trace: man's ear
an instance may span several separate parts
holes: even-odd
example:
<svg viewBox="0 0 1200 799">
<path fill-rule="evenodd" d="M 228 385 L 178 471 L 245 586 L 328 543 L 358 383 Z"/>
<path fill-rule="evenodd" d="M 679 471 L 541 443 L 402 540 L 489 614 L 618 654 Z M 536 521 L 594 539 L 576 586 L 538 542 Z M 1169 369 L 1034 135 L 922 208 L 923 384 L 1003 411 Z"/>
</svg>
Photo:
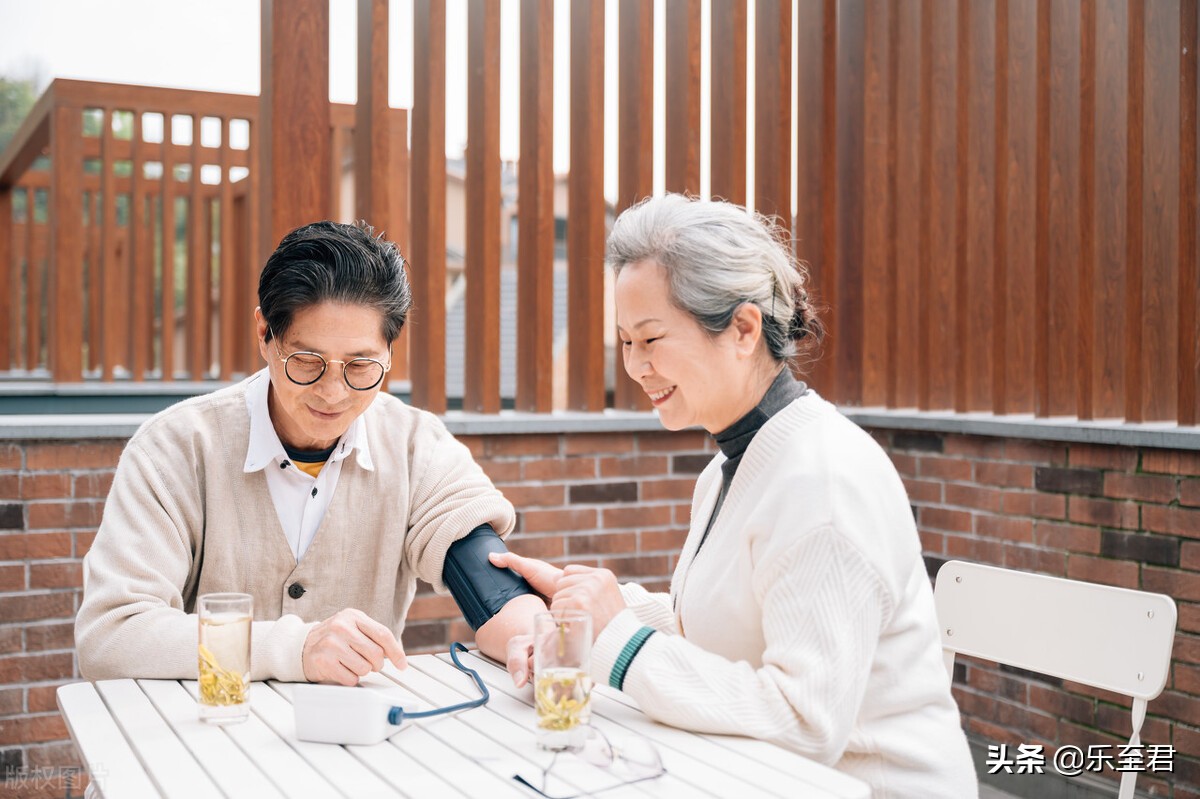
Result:
<svg viewBox="0 0 1200 799">
<path fill-rule="evenodd" d="M 267 322 L 261 311 L 261 307 L 256 307 L 254 311 L 255 327 L 259 351 L 261 356 L 264 360 L 269 362 L 268 346 L 266 340 L 266 335 L 268 327 Z"/>
</svg>

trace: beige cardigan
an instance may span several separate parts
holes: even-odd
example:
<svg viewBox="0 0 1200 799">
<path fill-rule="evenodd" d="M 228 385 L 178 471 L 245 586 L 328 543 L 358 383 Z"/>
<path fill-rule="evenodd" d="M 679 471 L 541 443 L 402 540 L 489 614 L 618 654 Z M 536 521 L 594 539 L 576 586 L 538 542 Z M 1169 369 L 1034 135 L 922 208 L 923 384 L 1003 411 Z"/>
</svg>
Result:
<svg viewBox="0 0 1200 799">
<path fill-rule="evenodd" d="M 489 522 L 504 537 L 516 524 L 512 507 L 437 417 L 381 393 L 362 416 L 371 455 L 369 469 L 356 455 L 346 460 L 332 501 L 311 546 L 298 565 L 288 546 L 262 472 L 243 472 L 250 426 L 244 393 L 250 380 L 268 378 L 260 372 L 240 384 L 176 404 L 147 421 L 129 442 L 120 459 L 97 536 L 84 561 L 85 590 L 75 629 L 80 674 L 86 678 L 195 678 L 197 666 L 197 595 L 232 590 L 253 595 L 252 678 L 303 681 L 302 646 L 311 627 L 344 608 L 357 608 L 390 627 L 400 639 L 418 576 L 445 592 L 441 577 L 446 548 L 478 525 Z M 296 582 L 306 590 L 298 599 L 288 593 Z"/>
</svg>

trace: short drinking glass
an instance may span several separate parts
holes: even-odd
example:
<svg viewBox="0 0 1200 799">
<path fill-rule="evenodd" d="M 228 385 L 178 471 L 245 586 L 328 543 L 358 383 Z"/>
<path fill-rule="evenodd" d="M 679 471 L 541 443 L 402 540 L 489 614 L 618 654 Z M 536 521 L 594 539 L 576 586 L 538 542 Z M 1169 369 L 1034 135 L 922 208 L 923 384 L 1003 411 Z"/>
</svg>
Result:
<svg viewBox="0 0 1200 799">
<path fill-rule="evenodd" d="M 537 737 L 540 748 L 557 751 L 576 747 L 581 734 L 590 717 L 590 695 L 592 684 L 589 672 L 592 637 L 592 619 L 586 612 L 561 610 L 536 614 L 534 625 L 534 689 L 538 731 Z"/>
<path fill-rule="evenodd" d="M 216 593 L 199 596 L 197 607 L 199 626 L 198 668 L 199 672 L 199 708 L 201 720 L 216 724 L 227 724 L 245 721 L 249 712 L 248 693 L 250 674 L 252 596 L 239 593 Z"/>
</svg>

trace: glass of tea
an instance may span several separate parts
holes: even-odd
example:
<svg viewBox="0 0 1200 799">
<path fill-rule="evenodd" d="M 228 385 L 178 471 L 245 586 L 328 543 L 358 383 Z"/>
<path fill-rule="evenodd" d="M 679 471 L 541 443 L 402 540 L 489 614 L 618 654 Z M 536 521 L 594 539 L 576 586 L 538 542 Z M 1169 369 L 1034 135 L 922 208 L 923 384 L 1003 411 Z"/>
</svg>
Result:
<svg viewBox="0 0 1200 799">
<path fill-rule="evenodd" d="M 249 715 L 248 693 L 250 678 L 251 628 L 253 615 L 252 598 L 249 594 L 235 593 L 216 593 L 199 596 L 197 604 L 199 623 L 198 668 L 199 694 L 199 711 L 201 720 L 215 724 L 228 724 L 244 721 Z"/>
<path fill-rule="evenodd" d="M 557 610 L 536 614 L 534 621 L 534 687 L 538 743 L 541 748 L 554 751 L 570 749 L 576 746 L 590 718 L 590 697 L 592 682 L 589 672 L 592 637 L 592 619 L 586 612 Z"/>
</svg>

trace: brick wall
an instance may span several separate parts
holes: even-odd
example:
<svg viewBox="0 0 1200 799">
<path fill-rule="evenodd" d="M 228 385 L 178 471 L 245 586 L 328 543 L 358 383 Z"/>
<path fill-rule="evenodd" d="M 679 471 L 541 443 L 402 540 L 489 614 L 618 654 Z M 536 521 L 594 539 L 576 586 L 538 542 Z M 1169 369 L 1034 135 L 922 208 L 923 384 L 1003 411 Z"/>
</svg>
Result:
<svg viewBox="0 0 1200 799">
<path fill-rule="evenodd" d="M 1176 598 L 1180 613 L 1172 676 L 1163 695 L 1150 705 L 1143 736 L 1145 743 L 1174 745 L 1178 751 L 1171 780 L 1141 776 L 1138 786 L 1158 796 L 1200 799 L 1200 453 L 1040 442 L 959 435 L 877 430 L 873 433 L 891 455 L 909 489 L 931 574 L 947 559 L 957 558 L 1166 593 Z M 53 697 L 56 687 L 77 678 L 72 645 L 72 617 L 80 598 L 80 560 L 91 542 L 123 441 L 0 443 L 0 770 L 42 770 L 78 766 Z M 654 588 L 665 589 L 686 531 L 693 480 L 714 451 L 708 436 L 687 432 L 460 436 L 483 467 L 519 508 L 517 532 L 509 544 L 524 555 L 603 566 Z M 996 742 L 1059 744 L 1123 743 L 1128 735 L 1128 704 L 1116 696 L 1070 683 L 963 659 L 954 689 L 971 735 Z M 451 640 L 471 638 L 452 601 L 423 590 L 413 605 L 404 643 L 413 652 L 441 649 Z M 62 779 L 38 795 L 64 796 Z M 13 782 L 0 784 L 0 798 L 15 791 Z"/>
</svg>

